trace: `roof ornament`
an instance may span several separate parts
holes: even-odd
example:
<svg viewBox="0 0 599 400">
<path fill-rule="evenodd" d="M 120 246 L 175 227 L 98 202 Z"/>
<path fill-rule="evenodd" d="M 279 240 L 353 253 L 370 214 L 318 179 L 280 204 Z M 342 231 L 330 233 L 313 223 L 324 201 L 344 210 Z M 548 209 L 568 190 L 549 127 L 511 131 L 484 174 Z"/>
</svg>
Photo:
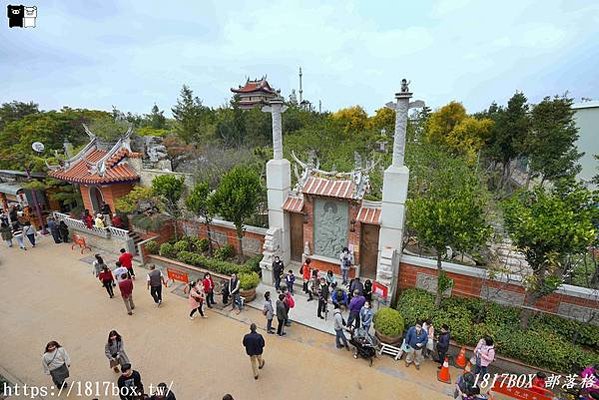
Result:
<svg viewBox="0 0 599 400">
<path fill-rule="evenodd" d="M 96 139 L 96 135 L 92 133 L 86 124 L 82 124 L 84 128 L 86 134 L 89 136 L 91 140 Z"/>
</svg>

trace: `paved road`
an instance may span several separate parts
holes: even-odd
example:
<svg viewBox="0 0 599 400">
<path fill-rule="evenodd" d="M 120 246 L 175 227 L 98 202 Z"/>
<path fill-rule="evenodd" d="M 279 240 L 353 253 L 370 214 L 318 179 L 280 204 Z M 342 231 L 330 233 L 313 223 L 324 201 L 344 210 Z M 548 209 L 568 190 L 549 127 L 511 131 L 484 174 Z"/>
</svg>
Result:
<svg viewBox="0 0 599 400">
<path fill-rule="evenodd" d="M 174 381 L 173 390 L 179 399 L 221 399 L 224 393 L 231 392 L 237 400 L 272 399 L 361 399 L 446 399 L 454 386 L 441 384 L 434 379 L 436 368 L 430 363 L 418 371 L 386 357 L 377 360 L 371 369 L 365 360 L 354 360 L 348 352 L 335 350 L 333 337 L 299 325 L 290 328 L 288 337 L 282 338 L 266 335 L 265 366 L 258 381 L 253 380 L 249 360 L 240 344 L 242 336 L 248 331 L 248 324 L 252 319 L 262 326 L 264 317 L 257 310 L 247 309 L 240 317 L 208 311 L 209 318 L 190 321 L 187 317 L 187 301 L 173 294 L 166 292 L 164 305 L 157 310 L 140 280 L 134 291 L 136 313 L 129 317 L 119 296 L 109 300 L 104 290 L 92 276 L 88 265 L 81 261 L 82 256 L 65 245 L 55 245 L 45 237 L 37 248 L 24 251 L 2 247 L 0 253 L 0 331 L 3 337 L 0 352 L 0 366 L 22 381 L 34 385 L 51 385 L 50 378 L 42 374 L 40 357 L 48 340 L 57 340 L 66 348 L 72 359 L 71 380 L 116 382 L 118 375 L 110 370 L 104 354 L 104 345 L 109 330 L 116 329 L 123 335 L 129 356 L 135 369 L 139 370 L 145 385 Z M 90 399 L 93 397 L 72 395 L 68 398 Z M 117 398 L 99 395 L 100 399 Z"/>
</svg>

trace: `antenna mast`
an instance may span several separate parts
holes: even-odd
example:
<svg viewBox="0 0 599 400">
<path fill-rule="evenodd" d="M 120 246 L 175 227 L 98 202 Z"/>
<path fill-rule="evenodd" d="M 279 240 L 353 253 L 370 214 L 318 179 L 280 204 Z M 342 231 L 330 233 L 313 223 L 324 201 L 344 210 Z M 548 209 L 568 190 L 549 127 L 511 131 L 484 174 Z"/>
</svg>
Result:
<svg viewBox="0 0 599 400">
<path fill-rule="evenodd" d="M 302 69 L 303 68 L 299 67 L 299 103 L 301 104 L 303 99 L 303 95 L 302 78 L 303 74 L 302 73 Z"/>
</svg>

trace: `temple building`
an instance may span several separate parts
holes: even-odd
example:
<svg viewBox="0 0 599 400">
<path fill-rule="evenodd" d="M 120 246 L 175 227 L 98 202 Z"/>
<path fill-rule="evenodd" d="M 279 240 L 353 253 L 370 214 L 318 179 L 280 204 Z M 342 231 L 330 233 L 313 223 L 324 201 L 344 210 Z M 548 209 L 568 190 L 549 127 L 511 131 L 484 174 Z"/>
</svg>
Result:
<svg viewBox="0 0 599 400">
<path fill-rule="evenodd" d="M 274 99 L 279 95 L 278 91 L 272 88 L 267 81 L 265 76 L 258 80 L 247 80 L 244 86 L 240 86 L 236 89 L 232 88 L 230 89 L 234 94 L 237 103 L 240 109 L 247 110 L 259 106 L 266 105 L 270 99 Z"/>
<path fill-rule="evenodd" d="M 127 194 L 140 179 L 139 168 L 133 165 L 133 160 L 141 160 L 142 154 L 131 151 L 130 142 L 131 129 L 111 147 L 104 146 L 98 138 L 84 125 L 86 132 L 90 137 L 90 142 L 76 155 L 56 166 L 48 165 L 49 171 L 48 175 L 56 179 L 79 185 L 85 208 L 93 212 L 98 212 L 103 202 L 109 205 L 110 209 L 114 212 L 116 199 Z"/>
</svg>

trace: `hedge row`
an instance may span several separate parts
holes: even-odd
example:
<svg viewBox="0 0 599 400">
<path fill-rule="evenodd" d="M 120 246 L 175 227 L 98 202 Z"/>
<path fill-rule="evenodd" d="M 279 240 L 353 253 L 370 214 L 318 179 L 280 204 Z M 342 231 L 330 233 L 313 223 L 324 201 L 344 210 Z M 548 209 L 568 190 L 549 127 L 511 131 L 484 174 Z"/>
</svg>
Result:
<svg viewBox="0 0 599 400">
<path fill-rule="evenodd" d="M 410 289 L 403 292 L 399 300 L 397 308 L 405 320 L 406 326 L 411 326 L 421 319 L 432 319 L 436 327 L 444 323 L 450 326 L 452 337 L 458 344 L 474 346 L 483 335 L 487 334 L 494 338 L 498 354 L 546 369 L 561 372 L 578 372 L 585 366 L 599 362 L 599 327 L 549 315 L 537 315 L 532 318 L 527 331 L 522 331 L 519 327 L 520 310 L 514 307 L 503 306 L 495 303 L 486 303 L 480 299 L 460 298 L 444 299 L 439 309 L 435 308 L 433 294 L 417 289 Z M 573 332 L 579 332 L 577 344 L 572 343 Z M 589 347 L 590 351 L 583 347 Z"/>
</svg>

